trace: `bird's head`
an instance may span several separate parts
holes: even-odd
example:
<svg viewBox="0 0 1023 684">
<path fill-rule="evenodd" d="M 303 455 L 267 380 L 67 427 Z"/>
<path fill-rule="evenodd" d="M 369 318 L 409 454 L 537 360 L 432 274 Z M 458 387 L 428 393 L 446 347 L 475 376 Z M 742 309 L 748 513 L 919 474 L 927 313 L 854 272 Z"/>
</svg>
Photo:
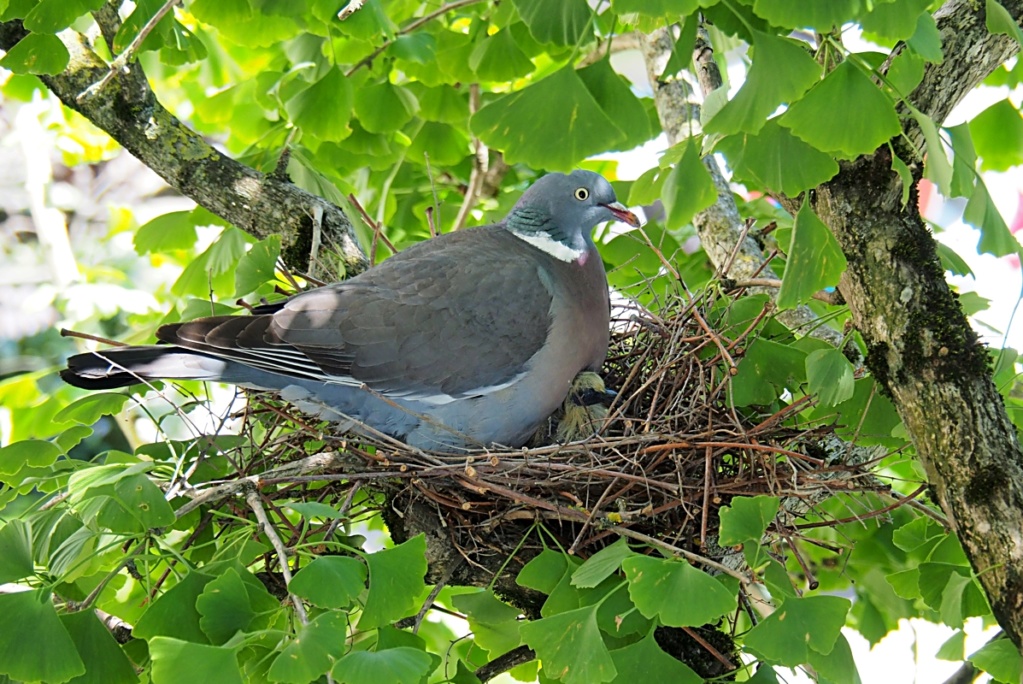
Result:
<svg viewBox="0 0 1023 684">
<path fill-rule="evenodd" d="M 552 173 L 540 178 L 521 197 L 505 220 L 506 227 L 523 239 L 565 261 L 573 261 L 584 254 L 591 240 L 590 233 L 595 226 L 608 221 L 622 221 L 634 227 L 639 226 L 639 219 L 617 200 L 612 185 L 602 176 L 591 171 L 577 170 L 569 174 Z"/>
</svg>

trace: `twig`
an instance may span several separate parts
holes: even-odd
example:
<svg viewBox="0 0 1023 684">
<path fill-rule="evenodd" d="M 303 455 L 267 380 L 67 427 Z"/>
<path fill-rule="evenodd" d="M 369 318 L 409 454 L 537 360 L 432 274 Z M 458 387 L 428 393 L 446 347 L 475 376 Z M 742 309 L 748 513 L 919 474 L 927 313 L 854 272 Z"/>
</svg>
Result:
<svg viewBox="0 0 1023 684">
<path fill-rule="evenodd" d="M 369 259 L 371 266 L 375 261 L 376 246 L 378 240 L 382 240 L 387 247 L 391 250 L 392 254 L 397 254 L 398 251 L 383 232 L 380 224 L 373 220 L 366 211 L 354 194 L 350 193 L 348 196 L 349 201 L 359 212 L 363 219 L 374 232 L 373 242 Z"/>
<path fill-rule="evenodd" d="M 149 19 L 126 49 L 110 63 L 108 73 L 98 82 L 90 86 L 77 96 L 77 100 L 80 102 L 93 96 L 109 83 L 117 73 L 125 69 L 141 45 L 156 26 L 181 0 L 167 0 L 161 8 Z"/>
<path fill-rule="evenodd" d="M 928 484 L 923 484 L 909 494 L 904 497 L 898 498 L 892 503 L 880 509 L 863 514 L 834 520 L 799 524 L 794 525 L 796 529 L 808 529 L 822 527 L 833 527 L 840 524 L 855 522 L 859 522 L 883 515 L 903 505 L 908 503 L 927 490 Z"/>
<path fill-rule="evenodd" d="M 429 205 L 425 210 L 428 228 L 431 239 L 436 238 L 438 233 L 436 227 L 434 207 Z"/>
<path fill-rule="evenodd" d="M 705 548 L 707 536 L 710 505 L 710 490 L 713 479 L 713 455 L 714 451 L 711 446 L 705 447 L 704 466 L 703 500 L 701 510 L 700 544 L 701 548 Z"/>
<path fill-rule="evenodd" d="M 354 72 L 363 67 L 369 66 L 375 58 L 394 43 L 398 37 L 408 34 L 447 12 L 480 2 L 482 0 L 455 0 L 448 3 L 401 28 L 395 33 L 393 38 L 387 40 L 369 55 L 358 62 L 345 73 L 349 78 Z"/>
<path fill-rule="evenodd" d="M 722 564 L 700 555 L 639 532 L 620 526 L 610 525 L 608 529 L 620 535 L 628 537 L 682 556 L 686 559 L 713 569 L 737 579 L 745 588 L 753 584 L 748 577 Z"/>
<path fill-rule="evenodd" d="M 123 342 L 113 340 L 89 334 L 61 328 L 60 331 L 60 336 L 80 339 L 98 342 L 108 346 L 121 347 L 130 346 Z"/>
<path fill-rule="evenodd" d="M 415 617 L 412 632 L 416 635 L 426 614 L 433 606 L 434 602 L 441 591 L 448 583 L 454 574 L 462 565 L 465 561 L 460 557 L 447 567 L 443 575 L 431 591 L 420 610 Z"/>
<path fill-rule="evenodd" d="M 755 278 L 751 279 L 734 282 L 735 287 L 741 288 L 756 287 L 762 287 L 778 289 L 782 286 L 782 280 L 770 278 Z M 841 305 L 846 302 L 839 292 L 836 290 L 832 292 L 824 291 L 815 292 L 811 297 L 815 299 L 831 305 Z"/>
<path fill-rule="evenodd" d="M 176 517 L 180 518 L 201 505 L 222 499 L 237 493 L 246 488 L 258 486 L 265 479 L 285 476 L 293 474 L 302 474 L 330 469 L 336 467 L 344 467 L 345 462 L 339 458 L 337 452 L 323 452 L 259 474 L 244 477 L 240 479 L 211 487 L 200 491 L 187 490 L 183 493 L 192 498 L 176 511 Z"/>
<path fill-rule="evenodd" d="M 477 200 L 489 167 L 489 148 L 477 137 L 473 135 L 472 142 L 474 151 L 473 164 L 465 195 L 452 229 L 454 231 L 460 230 L 465 226 L 469 215 Z M 470 116 L 476 113 L 480 106 L 480 91 L 478 83 L 472 83 L 469 88 L 469 108 Z"/>
<path fill-rule="evenodd" d="M 536 659 L 536 653 L 527 646 L 522 645 L 504 654 L 475 670 L 474 675 L 482 682 L 486 682 L 500 674 L 526 663 Z"/>
<path fill-rule="evenodd" d="M 688 627 L 680 627 L 683 631 L 712 655 L 717 660 L 730 670 L 736 670 L 736 665 L 724 655 L 709 642 L 699 635 L 699 633 Z"/>
<path fill-rule="evenodd" d="M 254 487 L 250 487 L 246 493 L 246 500 L 249 506 L 253 511 L 264 533 L 274 548 L 279 560 L 281 572 L 284 578 L 286 586 L 290 588 L 290 584 L 292 580 L 292 575 L 289 564 L 287 551 L 283 543 L 269 519 L 264 508 L 258 490 Z M 292 594 L 289 589 L 289 596 L 299 619 L 303 625 L 308 624 L 308 618 L 304 606 L 299 598 Z"/>
<path fill-rule="evenodd" d="M 351 17 L 352 15 L 363 7 L 364 0 L 350 0 L 349 3 L 338 12 L 337 17 L 339 21 L 344 21 Z"/>
<path fill-rule="evenodd" d="M 737 374 L 738 370 L 736 365 L 727 348 L 722 342 L 720 337 L 712 330 L 703 317 L 694 307 L 691 311 L 693 317 L 704 331 L 714 342 L 718 348 L 728 367 L 729 374 L 733 376 Z"/>
</svg>

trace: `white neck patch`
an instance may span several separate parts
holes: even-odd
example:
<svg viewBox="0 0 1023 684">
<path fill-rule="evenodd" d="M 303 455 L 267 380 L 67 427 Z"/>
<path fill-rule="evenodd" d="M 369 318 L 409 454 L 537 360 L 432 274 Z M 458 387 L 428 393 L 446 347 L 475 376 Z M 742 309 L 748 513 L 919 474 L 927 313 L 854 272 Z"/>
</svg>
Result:
<svg viewBox="0 0 1023 684">
<path fill-rule="evenodd" d="M 552 238 L 547 232 L 531 232 L 527 233 L 514 230 L 509 230 L 512 234 L 535 247 L 561 261 L 568 263 L 574 262 L 582 258 L 586 254 L 585 250 L 578 250 L 570 248 L 561 242 Z"/>
</svg>

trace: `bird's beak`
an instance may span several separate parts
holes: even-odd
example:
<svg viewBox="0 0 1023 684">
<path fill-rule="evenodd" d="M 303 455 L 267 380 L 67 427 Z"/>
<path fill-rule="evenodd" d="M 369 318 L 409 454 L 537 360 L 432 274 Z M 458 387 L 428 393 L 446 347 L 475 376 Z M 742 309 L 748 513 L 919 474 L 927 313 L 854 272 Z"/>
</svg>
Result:
<svg viewBox="0 0 1023 684">
<path fill-rule="evenodd" d="M 606 208 L 614 215 L 616 219 L 633 227 L 640 227 L 640 222 L 638 217 L 619 202 L 615 202 L 602 205 Z"/>
</svg>

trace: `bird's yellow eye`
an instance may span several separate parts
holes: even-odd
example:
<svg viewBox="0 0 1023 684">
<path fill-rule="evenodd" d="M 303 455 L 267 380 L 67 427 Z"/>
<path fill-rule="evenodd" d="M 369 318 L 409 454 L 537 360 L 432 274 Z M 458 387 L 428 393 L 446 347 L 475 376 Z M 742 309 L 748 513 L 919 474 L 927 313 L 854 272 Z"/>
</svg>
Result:
<svg viewBox="0 0 1023 684">
<path fill-rule="evenodd" d="M 575 190 L 574 195 L 576 199 L 580 201 L 584 201 L 588 199 L 590 193 L 588 189 L 584 187 L 580 187 Z"/>
</svg>

